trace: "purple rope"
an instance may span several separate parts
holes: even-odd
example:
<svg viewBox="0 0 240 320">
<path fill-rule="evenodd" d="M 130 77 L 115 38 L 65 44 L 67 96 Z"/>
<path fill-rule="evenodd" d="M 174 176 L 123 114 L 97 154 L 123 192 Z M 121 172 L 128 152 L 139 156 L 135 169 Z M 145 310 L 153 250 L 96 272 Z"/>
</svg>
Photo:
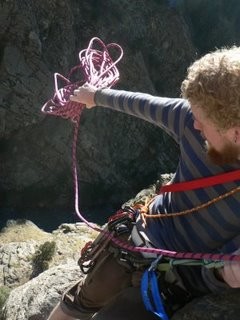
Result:
<svg viewBox="0 0 240 320">
<path fill-rule="evenodd" d="M 90 222 L 83 217 L 79 210 L 79 189 L 77 171 L 77 164 L 76 155 L 78 134 L 81 114 L 85 106 L 79 103 L 71 101 L 70 97 L 77 88 L 85 83 L 90 84 L 98 88 L 111 88 L 119 79 L 119 73 L 116 65 L 121 59 L 123 55 L 123 50 L 119 45 L 114 43 L 106 45 L 98 38 L 95 37 L 90 41 L 87 49 L 80 51 L 79 56 L 80 64 L 72 68 L 67 79 L 59 73 L 54 73 L 55 93 L 53 97 L 42 106 L 42 112 L 46 114 L 57 116 L 67 119 L 71 119 L 75 125 L 72 149 L 74 187 L 75 193 L 75 211 L 79 218 L 88 226 L 96 231 L 103 233 L 105 237 L 109 238 L 113 242 L 124 249 L 133 252 L 142 252 L 156 254 L 178 259 L 189 259 L 219 261 L 240 261 L 240 256 L 227 254 L 204 253 L 182 252 L 178 252 L 156 248 L 136 247 L 114 237 L 111 233 L 104 231 L 95 224 Z M 78 71 L 82 72 L 83 80 L 71 82 L 70 78 Z M 109 53 L 109 49 L 117 49 L 120 53 L 118 58 L 114 62 Z M 93 49 L 93 43 L 95 42 L 100 46 L 102 50 Z M 65 83 L 65 87 L 59 88 L 58 84 L 59 80 Z"/>
</svg>

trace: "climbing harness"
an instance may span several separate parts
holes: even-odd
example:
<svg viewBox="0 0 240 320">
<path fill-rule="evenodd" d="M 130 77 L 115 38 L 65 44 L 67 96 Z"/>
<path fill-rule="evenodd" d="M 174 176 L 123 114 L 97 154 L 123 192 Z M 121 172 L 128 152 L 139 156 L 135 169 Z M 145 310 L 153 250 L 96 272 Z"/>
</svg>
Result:
<svg viewBox="0 0 240 320">
<path fill-rule="evenodd" d="M 153 259 L 153 255 L 147 256 L 143 255 L 139 253 L 134 255 L 131 251 L 123 249 L 120 245 L 116 245 L 111 241 L 111 237 L 118 238 L 120 237 L 125 238 L 130 236 L 135 228 L 136 213 L 133 209 L 129 207 L 125 207 L 125 208 L 117 211 L 114 215 L 110 217 L 108 222 L 104 229 L 105 233 L 101 232 L 98 236 L 94 241 L 87 242 L 83 248 L 82 248 L 80 257 L 78 263 L 82 272 L 86 274 L 90 272 L 95 265 L 100 254 L 104 249 L 112 253 L 120 263 L 133 268 L 140 269 L 138 268 L 149 266 Z M 104 235 L 109 233 L 111 236 L 110 238 Z"/>
<path fill-rule="evenodd" d="M 147 202 L 143 205 L 132 208 L 125 208 L 117 213 L 109 219 L 108 225 L 103 229 L 85 219 L 79 210 L 78 185 L 76 153 L 80 119 L 82 112 L 85 107 L 84 105 L 70 100 L 70 96 L 73 95 L 75 89 L 85 84 L 89 84 L 99 89 L 112 87 L 119 80 L 119 73 L 116 65 L 123 56 L 123 49 L 117 44 L 113 43 L 106 45 L 98 38 L 95 37 L 90 41 L 87 49 L 80 51 L 79 56 L 80 63 L 71 69 L 69 75 L 65 77 L 58 73 L 54 74 L 55 93 L 53 97 L 43 105 L 42 112 L 49 115 L 59 116 L 66 119 L 70 119 L 74 124 L 74 130 L 72 150 L 73 175 L 75 195 L 75 211 L 77 215 L 85 224 L 99 233 L 99 235 L 94 242 L 87 243 L 82 250 L 79 262 L 80 267 L 83 273 L 89 273 L 95 265 L 98 257 L 103 249 L 111 250 L 124 261 L 133 265 L 147 265 L 151 264 L 144 274 L 141 287 L 143 298 L 147 309 L 153 312 L 164 320 L 169 320 L 164 307 L 168 305 L 169 283 L 166 290 L 162 288 L 159 293 L 158 281 L 156 275 L 156 269 L 166 269 L 180 264 L 191 265 L 203 265 L 207 267 L 219 267 L 223 265 L 224 261 L 240 261 L 240 255 L 211 253 L 179 252 L 144 246 L 134 245 L 124 241 L 119 236 L 128 232 L 136 230 L 135 223 L 136 215 L 141 214 L 143 220 L 147 218 L 171 218 L 175 216 L 184 215 L 196 212 L 240 191 L 240 186 L 203 204 L 191 209 L 176 213 L 151 215 L 147 213 L 150 202 Z M 160 192 L 175 192 L 185 190 L 191 190 L 215 185 L 223 182 L 224 175 L 224 182 L 236 180 L 240 180 L 240 170 L 236 171 L 213 177 L 199 179 L 185 183 L 181 183 L 166 185 L 161 188 Z M 118 53 L 118 57 L 114 62 L 108 50 L 116 50 Z M 141 259 L 132 255 L 135 252 L 144 255 Z M 93 49 L 94 44 L 98 45 L 101 49 Z M 73 79 L 79 78 L 79 73 L 82 78 L 74 82 Z M 61 88 L 59 84 L 60 80 L 64 84 Z M 188 300 L 187 296 L 185 302 Z"/>
<path fill-rule="evenodd" d="M 84 274 L 88 274 L 93 269 L 96 264 L 98 258 L 102 251 L 106 249 L 110 242 L 111 238 L 105 236 L 101 233 L 100 232 L 98 236 L 93 242 L 91 241 L 87 242 L 83 248 L 81 249 L 81 253 L 80 257 L 78 261 L 78 264 L 81 270 Z"/>
</svg>

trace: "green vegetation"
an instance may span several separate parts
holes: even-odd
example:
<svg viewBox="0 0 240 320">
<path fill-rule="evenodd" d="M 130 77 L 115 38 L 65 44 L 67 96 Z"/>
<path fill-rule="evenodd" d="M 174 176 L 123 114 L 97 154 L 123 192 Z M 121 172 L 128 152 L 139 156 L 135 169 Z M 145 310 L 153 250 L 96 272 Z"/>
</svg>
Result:
<svg viewBox="0 0 240 320">
<path fill-rule="evenodd" d="M 0 286 L 0 320 L 3 319 L 3 307 L 10 293 L 11 289 L 7 288 L 9 287 L 4 286 Z"/>
<path fill-rule="evenodd" d="M 54 255 L 56 249 L 56 245 L 55 241 L 48 241 L 40 245 L 40 246 L 38 250 L 35 254 L 32 259 L 34 270 L 35 271 L 34 274 L 35 276 L 48 269 L 49 267 L 49 263 L 52 259 Z"/>
</svg>

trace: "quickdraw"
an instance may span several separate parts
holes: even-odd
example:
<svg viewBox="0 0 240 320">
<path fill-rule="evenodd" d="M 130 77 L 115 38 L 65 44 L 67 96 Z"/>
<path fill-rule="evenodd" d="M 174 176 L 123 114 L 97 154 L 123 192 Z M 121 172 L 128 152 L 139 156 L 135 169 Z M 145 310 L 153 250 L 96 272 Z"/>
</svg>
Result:
<svg viewBox="0 0 240 320">
<path fill-rule="evenodd" d="M 82 248 L 80 257 L 78 261 L 78 265 L 79 265 L 81 270 L 84 274 L 88 274 L 94 267 L 96 263 L 98 257 L 101 253 L 108 245 L 110 241 L 110 239 L 109 238 L 101 237 L 103 239 L 99 243 L 89 242 Z"/>
<path fill-rule="evenodd" d="M 152 262 L 153 258 L 146 258 L 141 255 L 133 255 L 130 251 L 122 249 L 120 246 L 116 245 L 111 241 L 110 237 L 105 237 L 103 233 L 100 233 L 98 237 L 93 241 L 88 241 L 85 245 L 81 250 L 81 254 L 78 263 L 82 272 L 86 274 L 90 272 L 94 267 L 101 252 L 105 250 L 113 254 L 120 263 L 128 267 L 137 269 L 148 266 Z M 118 211 L 114 215 L 110 217 L 108 222 L 105 228 L 105 233 L 109 232 L 114 238 L 125 235 L 129 237 L 135 224 L 135 216 L 136 212 L 130 207 L 127 207 Z"/>
</svg>

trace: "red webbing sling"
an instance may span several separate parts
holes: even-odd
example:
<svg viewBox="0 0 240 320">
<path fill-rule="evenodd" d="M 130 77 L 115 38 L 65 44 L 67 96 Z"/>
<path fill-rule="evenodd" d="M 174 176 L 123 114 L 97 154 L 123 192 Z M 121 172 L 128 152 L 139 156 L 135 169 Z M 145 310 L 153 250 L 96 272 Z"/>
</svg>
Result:
<svg viewBox="0 0 240 320">
<path fill-rule="evenodd" d="M 189 181 L 170 184 L 163 185 L 160 189 L 159 193 L 172 192 L 186 191 L 209 187 L 212 186 L 229 182 L 240 180 L 240 169 L 236 170 L 212 176 L 201 178 Z"/>
</svg>

